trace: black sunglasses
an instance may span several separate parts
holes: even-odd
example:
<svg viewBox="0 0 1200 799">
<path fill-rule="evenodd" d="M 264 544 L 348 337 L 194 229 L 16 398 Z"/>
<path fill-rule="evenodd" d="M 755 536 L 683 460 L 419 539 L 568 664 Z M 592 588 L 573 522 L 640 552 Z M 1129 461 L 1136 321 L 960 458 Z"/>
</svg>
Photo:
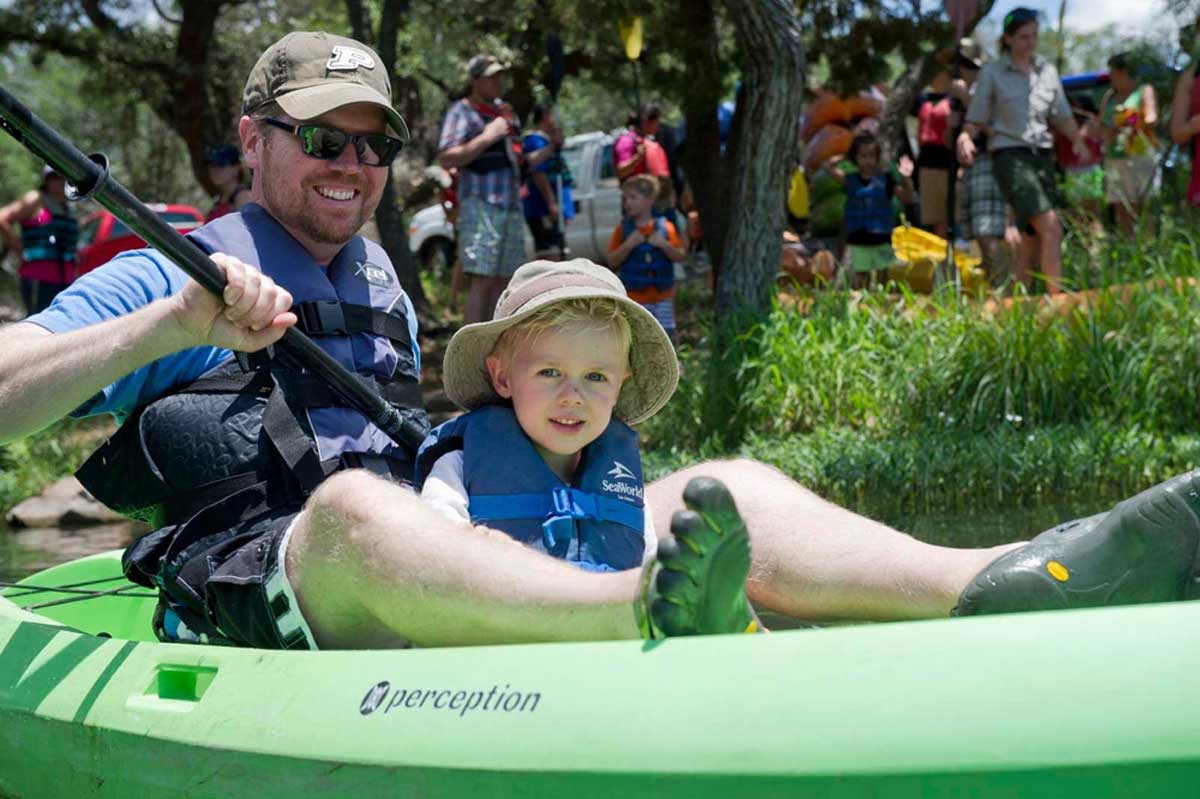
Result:
<svg viewBox="0 0 1200 799">
<path fill-rule="evenodd" d="M 291 133 L 297 137 L 305 155 L 322 160 L 331 160 L 339 157 L 348 144 L 353 143 L 360 163 L 367 166 L 387 167 L 404 147 L 405 141 L 379 133 L 353 134 L 334 128 L 310 124 L 293 125 L 276 119 L 262 118 L 263 122 Z"/>
</svg>

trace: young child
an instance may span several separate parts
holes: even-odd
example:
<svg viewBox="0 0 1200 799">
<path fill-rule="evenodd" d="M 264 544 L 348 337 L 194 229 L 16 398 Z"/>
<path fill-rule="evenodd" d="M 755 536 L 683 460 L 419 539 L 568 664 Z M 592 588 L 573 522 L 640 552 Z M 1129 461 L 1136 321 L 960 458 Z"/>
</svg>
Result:
<svg viewBox="0 0 1200 799">
<path fill-rule="evenodd" d="M 609 244 L 608 266 L 617 272 L 631 299 L 643 306 L 658 320 L 673 342 L 677 341 L 673 299 L 675 291 L 674 263 L 686 259 L 686 250 L 673 224 L 665 219 L 653 217 L 653 207 L 660 188 L 655 176 L 637 175 L 625 181 L 622 187 L 624 218 L 614 231 Z"/>
<path fill-rule="evenodd" d="M 418 455 L 417 482 L 424 499 L 450 517 L 500 530 L 518 541 L 592 571 L 615 571 L 640 567 L 656 553 L 656 538 L 644 495 L 637 435 L 630 426 L 651 417 L 673 394 L 679 375 L 672 343 L 650 312 L 628 298 L 619 281 L 610 271 L 583 258 L 565 262 L 534 261 L 519 268 L 498 303 L 493 321 L 465 326 L 452 338 L 443 363 L 446 395 L 469 412 L 436 428 Z"/>
<path fill-rule="evenodd" d="M 846 172 L 836 163 L 842 159 L 839 155 L 825 164 L 829 173 L 843 185 L 846 193 L 844 227 L 847 252 L 844 263 L 855 289 L 886 280 L 887 270 L 896 260 L 891 244 L 891 236 L 896 220 L 891 198 L 896 197 L 906 204 L 913 203 L 914 194 L 912 182 L 913 164 L 910 158 L 902 155 L 898 167 L 898 177 L 889 169 L 880 168 L 880 144 L 873 133 L 859 133 L 853 140 L 846 158 L 856 167 L 856 171 Z"/>
</svg>

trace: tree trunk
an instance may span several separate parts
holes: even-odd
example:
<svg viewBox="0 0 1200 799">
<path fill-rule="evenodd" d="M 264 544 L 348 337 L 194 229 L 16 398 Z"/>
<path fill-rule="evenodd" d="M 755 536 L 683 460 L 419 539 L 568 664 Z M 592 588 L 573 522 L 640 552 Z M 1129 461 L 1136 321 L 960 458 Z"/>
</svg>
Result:
<svg viewBox="0 0 1200 799">
<path fill-rule="evenodd" d="M 418 265 L 411 253 L 401 205 L 397 200 L 398 193 L 394 184 L 391 167 L 389 167 L 388 179 L 375 216 L 382 246 L 392 263 L 402 287 L 408 295 L 419 315 L 428 316 L 430 305 L 420 281 Z M 397 87 L 395 72 L 397 37 L 401 21 L 410 9 L 409 0 L 385 0 L 381 13 L 379 37 L 372 36 L 369 15 L 360 0 L 346 0 L 347 13 L 354 38 L 376 48 L 393 89 Z"/>
<path fill-rule="evenodd" d="M 937 72 L 939 64 L 933 53 L 927 52 L 911 64 L 892 85 L 880 117 L 880 129 L 879 133 L 881 156 L 881 163 L 889 164 L 894 162 L 900 149 L 899 144 L 906 131 L 906 120 L 915 101 L 921 90 L 933 77 Z"/>
<path fill-rule="evenodd" d="M 171 102 L 169 123 L 186 142 L 194 175 L 207 192 L 212 193 L 217 189 L 209 180 L 205 158 L 207 146 L 228 139 L 228 123 L 216 109 L 210 91 L 211 78 L 209 64 L 216 24 L 223 4 L 207 0 L 189 0 L 181 3 L 182 17 L 176 42 L 175 69 L 167 84 Z"/>
<path fill-rule="evenodd" d="M 898 144 L 905 133 L 906 119 L 920 91 L 935 75 L 940 65 L 935 52 L 927 52 L 909 66 L 901 76 L 895 81 L 887 98 L 880 120 L 881 159 L 883 163 L 892 163 L 896 159 Z M 996 0 L 983 0 L 977 6 L 974 14 L 967 22 L 963 33 L 970 35 L 982 19 L 990 12 Z M 949 42 L 952 46 L 957 47 L 957 42 Z M 947 36 L 954 36 L 951 30 Z M 953 65 L 953 59 L 948 64 Z"/>
<path fill-rule="evenodd" d="M 799 132 L 804 74 L 804 54 L 800 24 L 793 3 L 788 0 L 723 0 L 735 27 L 743 80 L 736 114 L 734 135 L 728 145 L 732 152 L 726 199 L 730 216 L 721 259 L 724 267 L 717 285 L 718 318 L 742 307 L 763 310 L 769 307 L 779 267 L 781 238 L 785 222 L 785 197 Z"/>
<path fill-rule="evenodd" d="M 719 64 L 716 14 L 710 0 L 680 0 L 678 5 L 679 45 L 688 70 L 683 109 L 687 123 L 686 141 L 683 156 L 683 165 L 703 227 L 704 243 L 714 269 L 719 271 L 722 260 L 728 215 L 726 200 L 725 171 L 720 149 L 720 138 L 717 112 L 722 89 L 721 73 Z"/>
</svg>

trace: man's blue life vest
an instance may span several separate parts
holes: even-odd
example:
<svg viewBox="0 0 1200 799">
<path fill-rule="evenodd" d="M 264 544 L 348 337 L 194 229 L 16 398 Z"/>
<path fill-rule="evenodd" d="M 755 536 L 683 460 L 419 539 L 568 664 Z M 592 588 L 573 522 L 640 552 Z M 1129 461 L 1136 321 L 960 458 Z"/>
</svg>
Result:
<svg viewBox="0 0 1200 799">
<path fill-rule="evenodd" d="M 468 494 L 470 521 L 500 530 L 531 547 L 590 570 L 615 571 L 641 566 L 645 549 L 644 528 L 643 478 L 636 431 L 614 418 L 601 436 L 585 448 L 573 484 L 566 485 L 550 468 L 520 426 L 512 409 L 500 406 L 485 406 L 442 424 L 429 435 L 418 456 L 417 481 L 420 486 L 436 461 L 447 453 L 462 449 L 464 458 L 464 483 Z"/>
<path fill-rule="evenodd" d="M 846 233 L 865 233 L 889 236 L 895 226 L 894 221 L 895 217 L 890 189 L 892 184 L 886 173 L 879 173 L 866 182 L 859 173 L 852 173 L 846 176 L 845 188 L 846 196 L 844 225 Z"/>
<path fill-rule="evenodd" d="M 415 454 L 396 443 L 311 374 L 272 349 L 249 356 L 240 355 L 195 380 L 137 409 L 77 473 L 81 481 L 97 498 L 114 509 L 162 528 L 140 539 L 126 553 L 126 574 L 140 582 L 152 585 L 164 553 L 188 544 L 174 539 L 177 526 L 206 509 L 206 524 L 187 526 L 190 536 L 212 536 L 234 528 L 251 509 L 298 507 L 326 476 L 339 468 L 362 467 L 399 479 L 410 481 Z M 324 269 L 262 208 L 253 204 L 193 231 L 189 238 L 207 252 L 225 252 L 255 266 L 293 294 L 299 325 L 321 348 L 372 386 L 404 416 L 429 429 L 417 382 L 418 376 L 402 291 L 388 257 L 378 245 L 355 236 Z M 232 510 L 212 512 L 220 502 Z"/>
<path fill-rule="evenodd" d="M 651 287 L 664 292 L 674 286 L 675 267 L 663 251 L 647 242 L 643 242 L 634 248 L 619 268 L 618 275 L 628 291 L 644 290 Z M 637 227 L 631 218 L 625 217 L 622 222 L 623 240 L 627 239 Z M 662 218 L 655 217 L 653 221 L 655 227 L 665 239 L 669 239 L 665 223 Z"/>
</svg>

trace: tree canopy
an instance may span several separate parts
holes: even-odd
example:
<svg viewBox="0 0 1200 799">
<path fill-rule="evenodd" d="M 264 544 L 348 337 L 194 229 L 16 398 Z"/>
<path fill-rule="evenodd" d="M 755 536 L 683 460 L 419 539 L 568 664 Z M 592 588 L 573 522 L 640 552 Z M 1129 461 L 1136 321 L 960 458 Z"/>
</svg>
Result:
<svg viewBox="0 0 1200 799">
<path fill-rule="evenodd" d="M 461 65 L 475 52 L 493 52 L 512 65 L 506 96 L 520 114 L 549 99 L 550 59 L 546 44 L 553 35 L 563 43 L 565 76 L 557 107 L 569 133 L 620 127 L 633 105 L 636 79 L 643 99 L 663 106 L 667 122 L 688 121 L 684 163 L 704 224 L 707 244 L 719 270 L 718 305 L 766 307 L 777 266 L 786 179 L 799 149 L 797 122 L 805 95 L 818 85 L 849 92 L 878 82 L 893 86 L 883 124 L 885 137 L 899 138 L 912 96 L 929 78 L 955 34 L 942 5 L 899 0 L 600 0 L 584 4 L 552 0 L 225 0 L 14 0 L 0 8 L 0 81 L 85 149 L 108 151 L 117 177 L 146 200 L 204 200 L 203 150 L 213 142 L 234 141 L 243 81 L 256 57 L 268 44 L 289 30 L 322 29 L 361 37 L 377 48 L 393 75 L 394 101 L 408 122 L 414 139 L 397 164 L 377 221 L 384 243 L 419 307 L 424 296 L 407 245 L 402 215 L 413 199 L 430 196 L 421 190 L 425 167 L 434 159 L 442 113 L 466 87 Z M 0 190 L 9 197 L 29 186 L 38 166 L 14 147 L 0 147 Z M 645 47 L 635 66 L 621 49 L 616 20 L 636 15 L 643 21 Z M 722 148 L 717 125 L 717 106 L 737 91 L 737 108 L 731 140 Z M 994 0 L 981 0 L 967 30 L 991 9 Z M 1170 0 L 1182 8 L 1196 0 Z"/>
</svg>

